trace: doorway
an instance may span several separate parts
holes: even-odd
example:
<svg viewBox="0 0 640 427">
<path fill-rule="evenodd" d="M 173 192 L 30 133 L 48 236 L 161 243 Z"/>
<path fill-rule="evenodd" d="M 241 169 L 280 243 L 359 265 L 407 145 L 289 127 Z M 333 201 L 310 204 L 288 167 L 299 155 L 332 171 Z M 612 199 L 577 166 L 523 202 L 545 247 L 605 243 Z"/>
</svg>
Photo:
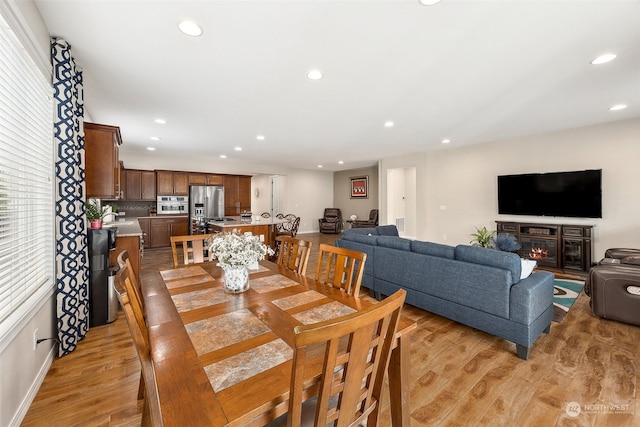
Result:
<svg viewBox="0 0 640 427">
<path fill-rule="evenodd" d="M 391 168 L 387 170 L 387 220 L 389 224 L 395 224 L 401 236 L 409 238 L 415 238 L 416 234 L 417 213 L 416 206 L 416 167 Z"/>
</svg>

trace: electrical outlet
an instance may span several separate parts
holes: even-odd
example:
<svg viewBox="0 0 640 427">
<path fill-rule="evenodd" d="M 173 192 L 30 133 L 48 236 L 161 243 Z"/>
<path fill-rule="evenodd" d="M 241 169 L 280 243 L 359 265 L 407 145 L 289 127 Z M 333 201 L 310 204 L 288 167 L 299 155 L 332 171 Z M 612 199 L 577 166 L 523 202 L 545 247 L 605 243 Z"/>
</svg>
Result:
<svg viewBox="0 0 640 427">
<path fill-rule="evenodd" d="M 35 329 L 33 333 L 33 349 L 34 353 L 37 349 L 38 339 L 38 329 Z"/>
</svg>

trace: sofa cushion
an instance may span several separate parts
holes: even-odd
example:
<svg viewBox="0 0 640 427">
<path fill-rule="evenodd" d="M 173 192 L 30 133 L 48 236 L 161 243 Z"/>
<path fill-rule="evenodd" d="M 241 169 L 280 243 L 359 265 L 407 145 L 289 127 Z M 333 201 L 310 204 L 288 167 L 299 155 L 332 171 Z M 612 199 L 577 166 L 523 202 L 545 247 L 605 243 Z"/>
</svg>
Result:
<svg viewBox="0 0 640 427">
<path fill-rule="evenodd" d="M 398 237 L 399 235 L 397 228 L 395 225 L 384 225 L 380 226 L 377 226 L 376 229 L 378 235 L 385 236 L 393 236 Z"/>
<path fill-rule="evenodd" d="M 342 231 L 344 236 L 348 235 L 352 235 L 356 234 L 361 235 L 378 235 L 378 231 L 375 227 L 372 227 L 368 228 L 353 228 Z"/>
<path fill-rule="evenodd" d="M 421 254 L 434 256 L 451 259 L 454 259 L 455 253 L 455 248 L 451 246 L 442 244 L 413 240 L 415 241 L 411 241 L 411 251 L 417 253 Z"/>
<path fill-rule="evenodd" d="M 344 233 L 342 239 L 349 241 L 352 241 L 363 244 L 371 245 L 375 246 L 377 243 L 378 235 L 368 235 L 356 233 L 350 233 L 348 234 Z"/>
<path fill-rule="evenodd" d="M 377 237 L 377 245 L 380 246 L 395 249 L 407 251 L 411 251 L 411 240 L 403 238 L 383 235 Z"/>
<path fill-rule="evenodd" d="M 521 261 L 519 256 L 514 253 L 479 247 L 464 245 L 458 245 L 455 249 L 455 259 L 457 260 L 494 267 L 510 271 L 511 272 L 512 284 L 519 283 L 521 274 Z"/>
</svg>

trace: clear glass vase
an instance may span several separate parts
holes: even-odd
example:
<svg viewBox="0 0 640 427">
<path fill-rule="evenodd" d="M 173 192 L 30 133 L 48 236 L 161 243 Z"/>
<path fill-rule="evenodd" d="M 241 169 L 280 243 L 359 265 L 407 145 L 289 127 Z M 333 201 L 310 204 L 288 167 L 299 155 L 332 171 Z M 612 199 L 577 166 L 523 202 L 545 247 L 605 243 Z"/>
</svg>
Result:
<svg viewBox="0 0 640 427">
<path fill-rule="evenodd" d="M 250 286 L 249 281 L 249 272 L 247 266 L 232 266 L 223 268 L 224 274 L 224 286 L 225 292 L 230 293 L 239 293 L 244 292 L 248 290 Z"/>
</svg>

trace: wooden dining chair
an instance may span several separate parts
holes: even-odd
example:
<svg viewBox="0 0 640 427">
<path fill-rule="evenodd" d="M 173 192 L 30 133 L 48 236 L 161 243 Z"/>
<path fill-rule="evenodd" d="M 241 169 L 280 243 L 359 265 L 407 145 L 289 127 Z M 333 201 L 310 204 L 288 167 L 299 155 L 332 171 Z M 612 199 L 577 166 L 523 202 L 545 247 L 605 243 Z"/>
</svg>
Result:
<svg viewBox="0 0 640 427">
<path fill-rule="evenodd" d="M 155 373 L 151 356 L 148 329 L 140 305 L 135 294 L 134 286 L 130 279 L 131 275 L 127 264 L 116 273 L 116 291 L 136 349 L 141 366 L 141 380 L 138 395 L 138 399 L 144 398 L 144 402 L 141 426 L 163 426 Z"/>
<path fill-rule="evenodd" d="M 312 243 L 304 240 L 292 238 L 294 237 L 281 236 L 277 238 L 279 242 L 279 247 L 278 251 L 277 264 L 297 273 L 305 276 Z"/>
<path fill-rule="evenodd" d="M 117 259 L 118 265 L 120 269 L 127 268 L 126 273 L 130 280 L 133 285 L 133 289 L 142 311 L 144 313 L 145 309 L 144 298 L 143 300 L 141 286 L 139 281 L 137 272 L 133 269 L 132 265 L 129 259 L 128 250 L 124 250 L 119 253 Z"/>
<path fill-rule="evenodd" d="M 359 293 L 367 255 L 365 253 L 349 249 L 336 247 L 326 244 L 320 244 L 318 255 L 318 260 L 315 280 L 323 284 L 329 285 L 344 290 L 347 294 L 358 296 Z"/>
<path fill-rule="evenodd" d="M 182 246 L 183 264 L 200 263 L 206 261 L 205 251 L 208 250 L 210 242 L 214 235 L 215 234 L 196 234 L 198 235 L 170 236 L 174 267 L 175 268 L 179 266 L 177 247 L 179 244 Z"/>
<path fill-rule="evenodd" d="M 303 406 L 304 397 L 309 391 L 304 388 L 311 374 L 306 369 L 321 366 L 320 379 L 315 407 L 313 425 L 320 426 L 330 425 L 347 426 L 356 426 L 365 422 L 369 426 L 377 426 L 381 403 L 382 389 L 395 339 L 395 335 L 405 297 L 407 292 L 401 289 L 384 300 L 362 311 L 334 319 L 313 324 L 294 327 L 294 353 L 287 419 L 287 427 L 298 427 L 302 425 L 312 425 L 302 418 L 303 411 L 309 413 Z M 324 353 L 320 356 L 316 354 L 319 344 L 324 344 Z"/>
</svg>

